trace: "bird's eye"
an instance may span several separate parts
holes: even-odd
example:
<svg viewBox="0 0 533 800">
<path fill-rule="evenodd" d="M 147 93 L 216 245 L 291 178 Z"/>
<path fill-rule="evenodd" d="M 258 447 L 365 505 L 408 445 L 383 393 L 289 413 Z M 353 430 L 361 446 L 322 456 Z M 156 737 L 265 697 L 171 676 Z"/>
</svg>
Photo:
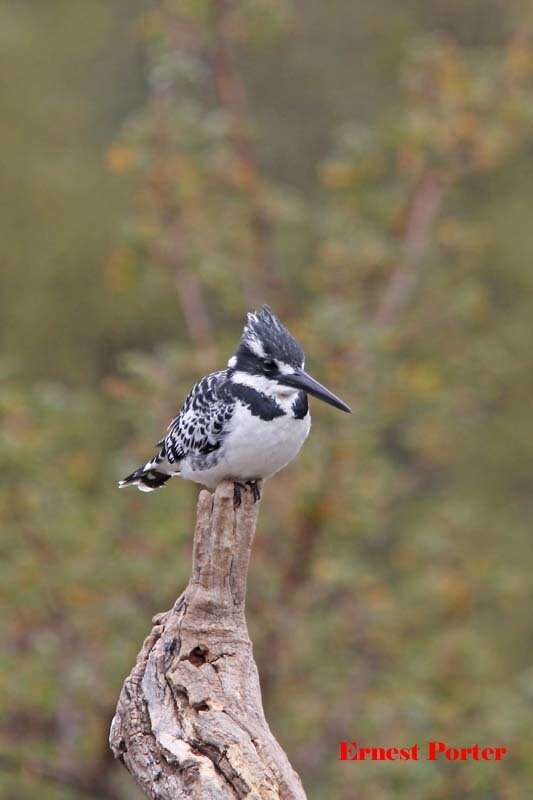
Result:
<svg viewBox="0 0 533 800">
<path fill-rule="evenodd" d="M 274 360 L 270 359 L 266 359 L 264 362 L 265 369 L 272 370 L 276 368 L 276 364 Z"/>
</svg>

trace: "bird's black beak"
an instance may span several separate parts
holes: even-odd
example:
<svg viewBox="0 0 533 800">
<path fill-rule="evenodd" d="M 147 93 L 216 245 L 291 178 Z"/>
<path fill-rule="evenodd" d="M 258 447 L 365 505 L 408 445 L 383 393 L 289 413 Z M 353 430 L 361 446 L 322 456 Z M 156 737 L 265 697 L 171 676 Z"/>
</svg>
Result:
<svg viewBox="0 0 533 800">
<path fill-rule="evenodd" d="M 351 413 L 351 408 L 338 397 L 304 371 L 300 369 L 290 374 L 280 376 L 278 379 L 280 383 L 300 389 L 337 408 L 346 412 Z"/>
</svg>

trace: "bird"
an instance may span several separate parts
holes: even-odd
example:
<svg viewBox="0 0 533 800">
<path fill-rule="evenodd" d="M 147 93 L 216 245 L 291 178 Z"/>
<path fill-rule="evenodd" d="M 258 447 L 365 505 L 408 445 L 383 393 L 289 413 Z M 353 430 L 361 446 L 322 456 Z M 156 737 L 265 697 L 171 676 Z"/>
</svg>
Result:
<svg viewBox="0 0 533 800">
<path fill-rule="evenodd" d="M 237 348 L 224 369 L 205 376 L 191 389 L 179 412 L 170 423 L 164 437 L 157 442 L 155 456 L 118 483 L 119 487 L 135 486 L 145 493 L 164 487 L 173 475 L 199 483 L 212 490 L 221 481 L 227 479 L 234 482 L 234 503 L 237 508 L 241 502 L 241 492 L 250 489 L 255 502 L 260 499 L 262 482 L 277 473 L 296 457 L 309 433 L 311 425 L 308 394 L 345 412 L 352 412 L 348 405 L 305 371 L 305 358 L 303 348 L 267 305 L 249 313 Z"/>
</svg>

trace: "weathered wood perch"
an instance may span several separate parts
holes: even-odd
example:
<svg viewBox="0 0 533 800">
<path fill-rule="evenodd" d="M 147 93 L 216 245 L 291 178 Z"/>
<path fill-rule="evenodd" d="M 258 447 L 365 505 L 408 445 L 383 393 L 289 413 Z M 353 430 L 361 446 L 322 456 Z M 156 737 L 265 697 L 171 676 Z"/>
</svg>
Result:
<svg viewBox="0 0 533 800">
<path fill-rule="evenodd" d="M 236 511 L 233 506 L 233 484 L 227 481 L 220 484 L 213 494 L 203 489 L 199 495 L 194 539 L 192 576 L 185 591 L 170 610 L 153 618 L 154 627 L 144 643 L 135 665 L 124 683 L 111 727 L 110 742 L 114 755 L 122 761 L 148 797 L 160 800 L 222 800 L 240 798 L 251 800 L 306 800 L 301 781 L 268 727 L 263 711 L 259 680 L 245 618 L 246 581 L 259 504 L 254 504 L 250 492 L 243 493 L 241 505 Z"/>
</svg>

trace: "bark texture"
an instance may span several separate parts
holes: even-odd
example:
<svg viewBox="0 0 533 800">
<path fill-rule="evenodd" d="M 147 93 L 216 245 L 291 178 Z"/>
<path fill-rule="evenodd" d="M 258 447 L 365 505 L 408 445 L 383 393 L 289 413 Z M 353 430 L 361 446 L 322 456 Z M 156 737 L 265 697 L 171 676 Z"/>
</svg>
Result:
<svg viewBox="0 0 533 800">
<path fill-rule="evenodd" d="M 245 618 L 246 581 L 259 504 L 254 504 L 250 492 L 243 493 L 241 508 L 233 509 L 233 483 L 223 481 L 213 494 L 204 490 L 199 495 L 194 543 L 192 576 L 186 589 L 170 611 L 157 615 L 130 674 L 124 683 L 111 727 L 110 742 L 114 755 L 122 761 L 148 797 L 160 800 L 222 800 L 240 798 L 251 800 L 305 800 L 305 794 L 298 776 L 270 731 L 263 712 L 259 680 Z"/>
</svg>

